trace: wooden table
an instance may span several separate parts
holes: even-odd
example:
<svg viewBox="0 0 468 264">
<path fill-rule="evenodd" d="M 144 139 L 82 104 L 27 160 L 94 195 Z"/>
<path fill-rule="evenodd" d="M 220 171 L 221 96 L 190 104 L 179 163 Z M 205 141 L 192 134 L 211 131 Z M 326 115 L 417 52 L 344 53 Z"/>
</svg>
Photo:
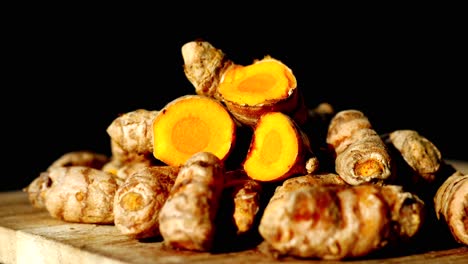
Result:
<svg viewBox="0 0 468 264">
<path fill-rule="evenodd" d="M 220 253 L 198 253 L 186 251 L 176 251 L 165 249 L 160 241 L 138 241 L 121 234 L 113 225 L 102 225 L 69 223 L 51 218 L 47 211 L 34 209 L 29 202 L 25 193 L 21 191 L 14 191 L 0 193 L 0 262 L 5 264 L 22 263 L 89 263 L 110 264 L 119 263 L 123 264 L 156 263 L 254 263 L 336 263 L 350 262 L 360 264 L 393 263 L 468 263 L 468 247 L 461 245 L 455 244 L 443 249 L 429 249 L 413 254 L 343 261 L 302 260 L 291 258 L 276 260 L 264 254 L 256 248 L 249 249 L 236 252 Z M 456 168 L 468 174 L 468 162 L 450 161 Z"/>
</svg>

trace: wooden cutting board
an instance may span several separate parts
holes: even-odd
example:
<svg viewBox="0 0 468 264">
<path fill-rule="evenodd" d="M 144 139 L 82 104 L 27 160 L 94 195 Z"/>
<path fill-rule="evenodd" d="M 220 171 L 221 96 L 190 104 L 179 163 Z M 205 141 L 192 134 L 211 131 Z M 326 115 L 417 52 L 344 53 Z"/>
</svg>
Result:
<svg viewBox="0 0 468 264">
<path fill-rule="evenodd" d="M 126 264 L 171 263 L 175 264 L 180 263 L 257 263 L 340 263 L 349 261 L 335 261 L 303 260 L 291 258 L 276 260 L 263 253 L 255 247 L 244 250 L 215 253 L 198 253 L 187 251 L 177 251 L 165 249 L 160 241 L 138 241 L 121 234 L 113 225 L 102 225 L 69 223 L 51 218 L 47 211 L 34 209 L 29 202 L 25 193 L 20 190 L 0 193 L 0 262 L 6 264 L 21 263 L 87 263 L 112 264 L 117 263 Z M 350 261 L 358 264 L 397 263 L 468 263 L 468 247 L 454 243 L 451 243 L 444 247 L 433 248 L 429 247 L 409 254 L 382 255 Z M 457 169 L 468 174 L 468 162 L 450 161 Z"/>
</svg>

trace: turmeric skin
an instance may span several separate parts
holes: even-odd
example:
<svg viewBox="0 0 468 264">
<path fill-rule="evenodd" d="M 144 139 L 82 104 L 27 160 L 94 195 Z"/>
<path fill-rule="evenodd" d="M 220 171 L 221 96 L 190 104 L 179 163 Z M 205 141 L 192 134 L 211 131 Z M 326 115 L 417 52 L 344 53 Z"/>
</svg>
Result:
<svg viewBox="0 0 468 264">
<path fill-rule="evenodd" d="M 153 148 L 152 123 L 155 117 L 158 115 L 159 111 L 142 109 L 136 109 L 136 110 L 125 113 L 113 120 L 106 130 L 112 141 L 121 147 L 125 152 L 143 154 L 152 153 Z"/>
<path fill-rule="evenodd" d="M 49 177 L 48 171 L 52 171 L 56 168 L 65 167 L 80 166 L 89 167 L 95 169 L 101 169 L 111 159 L 106 155 L 101 153 L 97 153 L 89 150 L 80 150 L 68 152 L 62 155 L 57 159 L 50 164 L 46 171 L 42 173 L 37 177 L 30 182 L 22 191 L 28 193 L 28 198 L 31 204 L 36 208 L 45 208 L 45 193 L 50 187 L 52 183 Z"/>
<path fill-rule="evenodd" d="M 456 241 L 461 244 L 468 245 L 468 174 L 464 174 L 458 171 L 457 171 L 448 177 L 438 189 L 434 197 L 435 212 L 438 219 L 445 224 L 455 240 Z"/>
<path fill-rule="evenodd" d="M 158 236 L 160 234 L 159 229 L 159 214 L 160 210 L 167 198 L 177 176 L 179 168 L 170 166 L 148 166 L 136 171 L 127 178 L 124 183 L 120 185 L 115 194 L 113 210 L 114 212 L 114 223 L 121 233 L 138 239 Z"/>
<path fill-rule="evenodd" d="M 153 140 L 154 144 L 153 153 L 154 157 L 168 165 L 175 166 L 182 165 L 189 157 L 198 152 L 210 152 L 214 154 L 223 161 L 226 160 L 235 144 L 236 132 L 236 124 L 227 110 L 220 102 L 210 97 L 199 95 L 186 95 L 177 98 L 170 102 L 165 106 L 154 120 L 153 125 Z"/>
<path fill-rule="evenodd" d="M 187 78 L 193 85 L 197 94 L 217 98 L 217 88 L 222 77 L 225 71 L 234 64 L 225 54 L 222 50 L 216 48 L 209 42 L 201 40 L 195 40 L 187 43 L 183 45 L 181 50 L 184 63 L 184 72 Z"/>
<path fill-rule="evenodd" d="M 25 189 L 29 194 L 35 196 L 37 200 L 33 204 L 39 204 L 41 208 L 45 208 L 52 217 L 69 222 L 104 224 L 112 224 L 114 220 L 113 207 L 113 198 L 118 185 L 113 175 L 94 168 L 74 165 L 76 166 L 58 167 L 51 168 L 41 174 L 38 178 L 30 184 L 41 187 L 37 188 L 29 187 Z M 39 193 L 32 193 L 39 190 Z"/>
<path fill-rule="evenodd" d="M 213 241 L 216 229 L 215 222 L 215 218 L 218 212 L 220 199 L 224 185 L 224 178 L 225 170 L 223 162 L 215 155 L 210 152 L 197 152 L 190 157 L 181 167 L 174 184 L 170 191 L 169 196 L 160 211 L 159 216 L 159 222 L 160 232 L 164 240 L 164 244 L 170 247 L 181 249 L 197 251 L 210 251 L 213 246 Z"/>
<path fill-rule="evenodd" d="M 380 186 L 371 184 L 351 185 L 339 180 L 335 181 L 340 176 L 333 173 L 297 176 L 286 179 L 275 191 L 269 201 L 260 220 L 259 231 L 273 254 L 293 256 L 304 258 L 334 259 L 336 260 L 363 256 L 380 249 L 391 243 L 395 244 L 413 238 L 421 229 L 425 214 L 425 205 L 417 196 L 403 190 L 401 186 L 391 185 Z"/>
<path fill-rule="evenodd" d="M 429 183 L 434 181 L 438 171 L 439 171 L 443 162 L 441 153 L 434 143 L 414 130 L 394 130 L 389 135 L 389 140 L 398 151 L 409 166 L 413 169 L 415 176 L 416 176 Z"/>
<path fill-rule="evenodd" d="M 293 185 L 283 189 L 283 185 L 277 188 L 265 209 L 259 225 L 259 232 L 274 252 L 281 256 L 285 255 L 303 258 L 314 258 L 334 260 L 364 256 L 385 246 L 390 228 L 390 221 L 388 208 L 376 185 L 362 185 L 349 187 L 344 185 L 312 185 L 303 183 L 298 186 Z"/>
</svg>

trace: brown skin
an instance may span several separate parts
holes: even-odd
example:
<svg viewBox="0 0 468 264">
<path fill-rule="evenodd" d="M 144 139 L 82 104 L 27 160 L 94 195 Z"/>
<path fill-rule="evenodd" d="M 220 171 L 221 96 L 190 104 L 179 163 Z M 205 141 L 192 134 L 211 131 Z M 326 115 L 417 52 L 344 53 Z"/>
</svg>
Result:
<svg viewBox="0 0 468 264">
<path fill-rule="evenodd" d="M 398 185 L 388 185 L 382 186 L 367 184 L 355 186 L 346 183 L 335 173 L 323 173 L 321 174 L 297 176 L 285 180 L 275 191 L 263 213 L 259 228 L 260 232 L 272 253 L 278 256 L 286 255 L 304 258 L 335 259 L 342 259 L 363 256 L 380 249 L 389 244 L 394 244 L 411 239 L 421 230 L 426 211 L 424 204 L 416 195 L 405 191 Z"/>
<path fill-rule="evenodd" d="M 87 167 L 95 169 L 100 169 L 107 164 L 110 160 L 110 158 L 103 154 L 87 150 L 80 150 L 78 151 L 74 151 L 68 152 L 62 155 L 57 159 L 51 163 L 45 172 L 43 172 L 24 188 L 23 189 L 24 192 L 28 193 L 28 198 L 32 205 L 37 208 L 45 208 L 45 193 L 51 186 L 52 182 L 50 178 L 48 172 L 52 171 L 56 168 L 64 167 L 81 166 Z"/>
<path fill-rule="evenodd" d="M 136 171 L 121 184 L 115 194 L 113 210 L 114 211 L 115 225 L 122 233 L 139 239 L 153 237 L 160 235 L 159 228 L 159 213 L 161 208 L 165 202 L 173 185 L 179 169 L 178 167 L 164 166 L 148 166 Z"/>
<path fill-rule="evenodd" d="M 298 184 L 284 184 L 275 191 L 263 214 L 259 227 L 259 232 L 272 249 L 278 254 L 306 258 L 331 259 L 336 260 L 363 256 L 381 248 L 387 243 L 387 239 L 390 229 L 390 214 L 387 203 L 380 193 L 380 189 L 375 185 L 364 185 L 356 186 L 311 184 L 306 182 L 302 182 Z"/>
<path fill-rule="evenodd" d="M 395 148 L 401 155 L 403 159 L 413 171 L 412 177 L 414 177 L 413 182 L 422 181 L 429 183 L 434 182 L 438 173 L 442 166 L 443 162 L 442 156 L 440 150 L 431 141 L 414 130 L 395 130 L 390 133 L 388 139 Z"/>
<path fill-rule="evenodd" d="M 117 182 L 113 175 L 93 168 L 82 166 L 70 166 L 66 167 L 58 167 L 52 168 L 41 174 L 39 182 L 42 182 L 41 195 L 42 203 L 52 217 L 60 219 L 69 222 L 104 224 L 112 224 L 114 220 L 114 216 L 112 208 L 114 196 L 118 186 Z"/>
<path fill-rule="evenodd" d="M 145 154 L 152 153 L 153 146 L 152 137 L 152 123 L 155 117 L 158 115 L 159 111 L 142 109 L 136 109 L 136 110 L 125 113 L 119 116 L 113 120 L 106 130 L 112 140 L 115 144 L 119 145 L 122 150 L 131 153 Z"/>
<path fill-rule="evenodd" d="M 468 175 L 457 171 L 445 180 L 443 184 L 438 189 L 434 198 L 435 210 L 437 218 L 447 226 L 456 242 L 461 244 L 468 245 Z"/>
<path fill-rule="evenodd" d="M 224 186 L 224 166 L 221 160 L 216 156 L 209 152 L 200 152 L 195 154 L 186 161 L 180 170 L 174 184 L 166 201 L 160 211 L 159 216 L 160 231 L 166 245 L 173 248 L 197 251 L 210 251 L 213 246 L 213 240 L 215 233 L 215 220 L 219 207 L 219 202 Z"/>
<path fill-rule="evenodd" d="M 227 57 L 222 50 L 216 48 L 209 42 L 201 40 L 196 40 L 194 41 L 188 42 L 182 46 L 181 50 L 184 63 L 183 67 L 185 75 L 194 87 L 197 94 L 204 95 L 215 98 L 217 95 L 217 88 L 224 73 L 228 69 L 235 64 L 229 59 Z"/>
</svg>

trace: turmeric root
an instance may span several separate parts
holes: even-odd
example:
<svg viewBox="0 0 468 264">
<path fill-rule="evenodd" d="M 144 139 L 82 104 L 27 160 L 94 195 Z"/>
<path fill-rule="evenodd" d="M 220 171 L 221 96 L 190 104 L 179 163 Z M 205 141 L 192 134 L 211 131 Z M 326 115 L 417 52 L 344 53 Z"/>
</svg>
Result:
<svg viewBox="0 0 468 264">
<path fill-rule="evenodd" d="M 215 220 L 219 207 L 219 202 L 224 185 L 224 176 L 225 170 L 223 162 L 215 155 L 210 152 L 197 152 L 190 157 L 181 167 L 173 186 L 166 201 L 160 211 L 159 216 L 159 222 L 160 232 L 164 240 L 165 245 L 175 248 L 198 251 L 208 251 L 212 249 L 214 235 L 216 230 L 215 225 Z"/>
<path fill-rule="evenodd" d="M 132 236 L 138 239 L 158 236 L 160 234 L 159 229 L 159 214 L 160 210 L 167 198 L 177 176 L 179 169 L 178 167 L 164 166 L 152 166 L 150 167 L 145 167 L 135 172 L 125 180 L 123 184 L 119 186 L 114 197 L 114 203 L 113 208 L 115 225 L 123 234 Z"/>
<path fill-rule="evenodd" d="M 388 205 L 381 195 L 378 187 L 374 185 L 345 186 L 341 185 L 312 185 L 305 183 L 299 186 L 290 186 L 284 190 L 281 186 L 276 189 L 265 209 L 259 225 L 259 232 L 271 248 L 279 255 L 286 255 L 303 258 L 340 259 L 364 256 L 385 246 L 390 229 L 390 222 Z"/>
<path fill-rule="evenodd" d="M 87 150 L 81 150 L 79 151 L 74 151 L 66 153 L 61 156 L 50 164 L 46 171 L 48 171 L 61 167 L 82 166 L 89 167 L 95 169 L 101 169 L 110 159 L 107 155 Z M 28 199 L 33 206 L 40 209 L 45 208 L 45 193 L 50 187 L 51 182 L 48 173 L 42 173 L 30 182 L 22 191 L 28 193 Z"/>
<path fill-rule="evenodd" d="M 198 152 L 206 151 L 214 154 L 223 161 L 226 160 L 234 146 L 236 135 L 236 124 L 226 108 L 218 101 L 212 98 L 200 95 L 186 95 L 175 99 L 167 104 L 160 112 L 153 122 L 153 140 L 154 144 L 153 153 L 154 157 L 168 165 L 175 166 L 183 165 L 189 157 Z"/>
<path fill-rule="evenodd" d="M 227 197 L 233 198 L 233 206 L 232 221 L 236 229 L 236 233 L 239 235 L 244 234 L 252 230 L 261 207 L 260 203 L 262 191 L 262 185 L 258 182 L 252 179 L 241 169 L 227 171 L 225 176 L 226 182 L 224 191 L 229 193 Z"/>
<path fill-rule="evenodd" d="M 214 47 L 211 43 L 201 40 L 196 40 L 184 44 L 181 49 L 184 62 L 184 72 L 187 78 L 193 85 L 197 94 L 217 98 L 217 88 L 224 73 L 229 68 L 235 64 L 229 59 L 227 57 L 223 51 Z"/>
<path fill-rule="evenodd" d="M 429 183 L 434 181 L 438 171 L 439 171 L 443 162 L 441 153 L 437 147 L 431 141 L 414 130 L 395 130 L 389 134 L 389 139 L 393 146 L 398 150 L 405 161 L 411 167 L 414 172 L 415 176 Z"/>
<path fill-rule="evenodd" d="M 152 111 L 144 109 L 138 109 L 133 111 L 123 114 L 113 120 L 106 130 L 112 141 L 120 146 L 125 151 L 132 153 L 142 153 L 140 154 L 152 153 L 153 148 L 152 123 L 155 117 L 158 115 L 159 111 L 154 110 Z"/>
<path fill-rule="evenodd" d="M 326 141 L 336 154 L 335 165 L 336 172 L 348 183 L 354 185 L 373 182 L 371 183 L 381 184 L 386 180 L 390 179 L 392 175 L 392 160 L 386 145 L 380 137 L 372 127 L 370 122 L 366 116 L 359 110 L 350 109 L 348 110 L 343 110 L 334 115 L 330 122 Z"/>
<path fill-rule="evenodd" d="M 457 171 L 447 178 L 437 191 L 434 197 L 434 201 L 436 216 L 441 222 L 445 223 L 453 237 L 457 242 L 468 246 L 468 174 L 464 174 L 458 171 Z"/>
<path fill-rule="evenodd" d="M 391 243 L 408 240 L 413 237 L 420 231 L 425 212 L 423 202 L 416 196 L 404 191 L 400 186 L 389 185 L 383 186 L 364 184 L 355 186 L 344 183 L 326 181 L 327 177 L 332 179 L 339 175 L 325 173 L 321 176 L 307 175 L 293 177 L 286 180 L 276 189 L 267 206 L 260 221 L 259 232 L 275 253 L 305 258 L 336 259 L 350 258 L 363 256 L 380 249 Z"/>
<path fill-rule="evenodd" d="M 255 180 L 265 182 L 269 182 L 282 180 L 296 174 L 303 174 L 307 173 L 306 166 L 306 162 L 313 154 L 309 144 L 308 137 L 292 119 L 284 113 L 278 112 L 272 112 L 262 115 L 255 127 L 253 137 L 247 154 L 243 163 L 243 168 L 249 177 Z"/>
<path fill-rule="evenodd" d="M 184 61 L 184 71 L 188 79 L 194 86 L 197 93 L 213 97 L 223 102 L 231 113 L 241 124 L 253 126 L 262 114 L 273 111 L 283 112 L 289 115 L 301 126 L 307 119 L 307 108 L 300 92 L 297 88 L 297 82 L 292 70 L 280 61 L 270 56 L 266 56 L 262 59 L 256 60 L 251 64 L 246 66 L 239 65 L 228 59 L 222 50 L 216 48 L 208 42 L 201 40 L 196 40 L 185 44 L 182 48 L 182 54 Z"/>
<path fill-rule="evenodd" d="M 42 207 L 47 209 L 51 216 L 68 222 L 72 222 L 102 224 L 112 224 L 114 220 L 113 207 L 114 194 L 118 187 L 115 179 L 112 174 L 104 172 L 100 170 L 84 166 L 69 166 L 67 167 L 54 167 L 40 174 L 41 175 L 30 184 L 37 186 L 41 186 L 39 188 L 29 187 L 25 189 L 29 194 L 39 199 L 36 203 L 42 204 Z M 38 194 L 33 192 L 39 191 Z"/>
</svg>

